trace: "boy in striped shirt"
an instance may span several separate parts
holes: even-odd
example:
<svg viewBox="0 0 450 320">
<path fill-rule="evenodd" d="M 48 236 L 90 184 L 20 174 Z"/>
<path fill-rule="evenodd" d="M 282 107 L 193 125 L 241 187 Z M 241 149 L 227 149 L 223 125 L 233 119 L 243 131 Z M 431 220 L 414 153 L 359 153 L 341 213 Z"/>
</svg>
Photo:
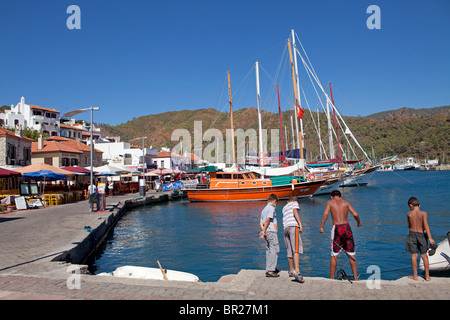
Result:
<svg viewBox="0 0 450 320">
<path fill-rule="evenodd" d="M 299 205 L 297 200 L 297 196 L 291 195 L 289 199 L 287 204 L 282 209 L 283 214 L 284 238 L 287 250 L 287 256 L 290 269 L 289 276 L 293 276 L 299 283 L 304 283 L 304 280 L 300 273 L 299 266 L 299 258 L 300 254 L 303 254 L 303 247 L 302 240 L 300 235 L 303 231 L 301 221 L 299 215 Z"/>
</svg>

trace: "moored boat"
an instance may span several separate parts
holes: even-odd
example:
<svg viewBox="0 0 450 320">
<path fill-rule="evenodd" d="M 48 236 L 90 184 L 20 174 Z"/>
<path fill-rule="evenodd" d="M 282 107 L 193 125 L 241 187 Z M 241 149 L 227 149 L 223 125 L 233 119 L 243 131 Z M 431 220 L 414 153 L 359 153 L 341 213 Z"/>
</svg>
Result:
<svg viewBox="0 0 450 320">
<path fill-rule="evenodd" d="M 184 281 L 195 282 L 200 282 L 200 279 L 196 275 L 189 273 L 179 271 L 169 270 L 163 270 L 160 268 L 154 268 L 134 266 L 124 266 L 117 268 L 113 273 L 101 273 L 97 276 L 109 276 L 121 278 L 147 279 L 158 280 Z"/>
<path fill-rule="evenodd" d="M 450 271 L 450 230 L 447 234 L 447 239 L 440 242 L 435 250 L 434 254 L 430 255 L 430 252 L 427 253 L 429 261 L 429 265 L 430 271 L 436 271 L 440 272 L 445 271 Z M 419 266 L 420 270 L 424 271 L 424 264 L 421 258 Z"/>
<path fill-rule="evenodd" d="M 248 171 L 243 171 L 239 172 L 210 172 L 210 183 L 203 188 L 189 189 L 183 189 L 189 200 L 194 201 L 265 201 L 268 197 L 272 193 L 277 195 L 279 199 L 288 199 L 292 194 L 300 198 L 311 197 L 322 184 L 327 181 L 323 179 L 312 181 L 302 181 L 297 177 L 292 177 L 288 183 L 285 182 L 275 183 L 270 179 L 265 179 L 257 177 L 255 173 Z"/>
</svg>

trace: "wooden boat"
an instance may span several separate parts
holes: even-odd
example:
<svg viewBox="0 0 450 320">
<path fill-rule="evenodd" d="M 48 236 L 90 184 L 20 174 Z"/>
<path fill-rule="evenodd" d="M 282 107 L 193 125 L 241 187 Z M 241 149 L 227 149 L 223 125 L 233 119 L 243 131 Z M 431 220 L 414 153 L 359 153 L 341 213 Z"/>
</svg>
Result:
<svg viewBox="0 0 450 320">
<path fill-rule="evenodd" d="M 289 183 L 285 183 L 281 184 L 274 182 L 270 179 L 263 179 L 258 177 L 255 173 L 248 171 L 243 171 L 239 172 L 210 172 L 210 182 L 202 188 L 188 189 L 188 188 L 181 190 L 186 193 L 189 200 L 194 201 L 265 201 L 268 197 L 272 193 L 277 195 L 279 199 L 288 199 L 292 194 L 300 198 L 310 197 L 315 193 L 318 188 L 326 182 L 324 179 L 312 181 L 303 182 L 296 178 L 291 179 Z"/>
<path fill-rule="evenodd" d="M 447 238 L 439 243 L 438 246 L 433 255 L 430 255 L 429 252 L 427 253 L 429 261 L 429 265 L 430 271 L 436 271 L 440 272 L 445 271 L 450 271 L 450 230 L 447 234 Z M 420 270 L 424 271 L 424 266 L 421 258 L 419 266 Z"/>
<path fill-rule="evenodd" d="M 193 274 L 188 273 L 179 271 L 168 270 L 164 270 L 161 268 L 153 268 L 134 266 L 124 266 L 117 268 L 113 273 L 101 273 L 97 276 L 109 276 L 123 278 L 146 279 L 160 280 L 183 281 L 196 282 L 200 282 L 199 278 Z M 166 279 L 163 278 L 165 274 Z"/>
</svg>

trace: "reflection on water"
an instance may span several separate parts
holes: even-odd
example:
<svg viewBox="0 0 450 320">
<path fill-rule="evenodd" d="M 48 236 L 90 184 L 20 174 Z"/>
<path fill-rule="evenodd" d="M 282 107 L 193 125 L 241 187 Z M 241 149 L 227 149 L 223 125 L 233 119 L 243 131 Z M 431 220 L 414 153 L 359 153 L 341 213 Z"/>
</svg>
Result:
<svg viewBox="0 0 450 320">
<path fill-rule="evenodd" d="M 125 215 L 118 223 L 113 234 L 105 243 L 94 264 L 97 273 L 110 272 L 123 265 L 132 265 L 150 267 L 156 267 L 158 259 L 164 268 L 194 273 L 203 281 L 216 281 L 223 275 L 238 272 L 242 269 L 265 269 L 265 241 L 259 238 L 259 218 L 265 202 L 219 203 L 191 203 L 187 201 L 179 201 L 134 209 Z M 375 174 L 369 186 L 343 189 L 343 197 L 350 201 L 361 217 L 363 226 L 358 228 L 353 218 L 349 218 L 356 242 L 356 256 L 358 263 L 358 273 L 362 274 L 366 273 L 367 267 L 373 264 L 380 266 L 382 272 L 382 279 L 394 279 L 411 273 L 410 264 L 410 255 L 405 250 L 405 241 L 408 231 L 406 220 L 407 201 L 410 196 L 417 196 L 421 202 L 421 208 L 429 213 L 429 221 L 432 234 L 437 242 L 441 241 L 450 227 L 448 183 L 450 172 L 407 172 L 380 172 Z M 300 265 L 303 275 L 328 277 L 329 273 L 330 246 L 329 231 L 331 227 L 331 216 L 327 221 L 324 234 L 318 232 L 323 212 L 328 196 L 320 196 L 300 200 L 300 215 L 304 229 L 302 236 L 304 248 L 304 253 L 301 257 Z M 279 203 L 276 211 L 279 223 L 280 254 L 278 261 L 279 270 L 288 270 L 285 247 L 282 232 L 282 208 L 286 202 Z M 341 255 L 338 261 L 338 268 L 344 268 L 347 274 L 351 274 L 346 255 Z"/>
</svg>

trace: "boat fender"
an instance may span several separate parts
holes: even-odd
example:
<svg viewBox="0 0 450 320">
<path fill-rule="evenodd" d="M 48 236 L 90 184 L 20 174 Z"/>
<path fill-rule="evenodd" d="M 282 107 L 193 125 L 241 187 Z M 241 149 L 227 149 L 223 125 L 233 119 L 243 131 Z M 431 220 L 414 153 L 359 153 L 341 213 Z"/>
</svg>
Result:
<svg viewBox="0 0 450 320">
<path fill-rule="evenodd" d="M 312 174 L 309 174 L 308 179 L 311 181 L 315 181 L 316 178 L 314 174 L 310 173 Z"/>
<path fill-rule="evenodd" d="M 292 182 L 291 187 L 294 192 L 295 187 L 294 189 L 294 184 Z"/>
</svg>

